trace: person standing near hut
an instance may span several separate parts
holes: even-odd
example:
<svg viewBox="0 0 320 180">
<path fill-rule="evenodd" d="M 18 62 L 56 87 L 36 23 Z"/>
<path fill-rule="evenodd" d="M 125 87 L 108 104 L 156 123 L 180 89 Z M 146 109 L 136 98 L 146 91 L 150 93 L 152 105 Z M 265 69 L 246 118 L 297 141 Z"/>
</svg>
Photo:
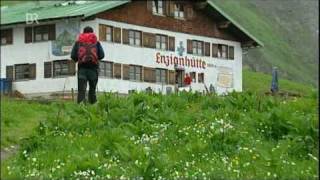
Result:
<svg viewBox="0 0 320 180">
<path fill-rule="evenodd" d="M 94 104 L 97 100 L 96 95 L 96 88 L 98 80 L 99 61 L 104 58 L 104 52 L 102 47 L 99 41 L 97 41 L 97 37 L 94 33 L 93 29 L 87 25 L 79 36 L 72 49 L 71 54 L 71 59 L 76 62 L 78 62 L 78 93 L 77 102 L 80 103 L 84 101 L 86 92 L 87 83 L 89 83 L 89 90 L 88 99 L 90 104 Z"/>
<path fill-rule="evenodd" d="M 189 92 L 191 89 L 191 84 L 192 80 L 188 72 L 187 74 L 186 72 L 184 80 L 184 85 L 187 87 L 189 87 Z"/>
</svg>

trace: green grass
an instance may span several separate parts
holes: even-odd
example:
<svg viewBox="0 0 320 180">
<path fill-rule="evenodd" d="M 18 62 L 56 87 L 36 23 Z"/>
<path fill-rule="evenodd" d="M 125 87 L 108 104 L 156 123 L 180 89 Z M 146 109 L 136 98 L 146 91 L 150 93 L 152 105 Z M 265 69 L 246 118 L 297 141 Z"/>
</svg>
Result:
<svg viewBox="0 0 320 180">
<path fill-rule="evenodd" d="M 100 97 L 98 104 L 85 106 L 72 103 L 53 103 L 49 105 L 11 101 L 6 101 L 4 115 L 10 113 L 15 124 L 21 124 L 25 118 L 29 121 L 34 118 L 39 122 L 37 127 L 31 122 L 33 132 L 23 135 L 29 137 L 19 142 L 20 146 L 18 154 L 3 162 L 1 168 L 1 177 L 7 179 L 74 179 L 78 178 L 83 179 L 90 177 L 108 179 L 132 178 L 157 179 L 186 179 L 276 179 L 316 179 L 318 172 L 318 133 L 319 127 L 316 109 L 317 105 L 316 96 L 312 95 L 301 98 L 290 98 L 266 96 L 261 94 L 269 88 L 266 84 L 270 84 L 270 77 L 262 74 L 244 71 L 246 93 L 232 93 L 226 96 L 206 96 L 184 93 L 165 96 L 157 94 L 133 94 L 127 97 L 119 97 L 115 94 L 105 94 Z M 280 87 L 284 89 L 308 91 L 305 86 L 287 81 L 280 81 Z M 21 109 L 17 115 L 10 107 Z M 48 118 L 42 118 L 45 113 Z"/>
<path fill-rule="evenodd" d="M 49 111 L 49 107 L 38 103 L 34 102 L 19 101 L 7 98 L 1 98 L 1 149 L 18 143 L 20 140 L 29 136 L 34 132 L 34 128 L 38 126 L 40 120 L 46 119 L 47 115 Z"/>
<path fill-rule="evenodd" d="M 270 91 L 272 78 L 271 75 L 266 74 L 258 72 L 254 72 L 244 68 L 243 73 L 243 87 L 244 91 L 254 91 L 258 93 L 265 93 Z M 297 83 L 289 80 L 283 79 L 280 75 L 279 80 L 279 90 L 283 92 L 289 92 L 299 94 L 302 96 L 308 97 L 312 96 L 316 97 L 317 93 L 317 90 L 313 87 L 309 85 Z"/>
</svg>

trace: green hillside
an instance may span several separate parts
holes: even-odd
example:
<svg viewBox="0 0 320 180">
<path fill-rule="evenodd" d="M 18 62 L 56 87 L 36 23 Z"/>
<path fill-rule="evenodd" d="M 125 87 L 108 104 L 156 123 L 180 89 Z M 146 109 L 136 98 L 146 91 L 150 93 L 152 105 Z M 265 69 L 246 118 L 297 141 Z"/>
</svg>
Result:
<svg viewBox="0 0 320 180">
<path fill-rule="evenodd" d="M 318 0 L 308 0 L 304 1 L 298 0 L 282 1 L 268 0 L 270 1 L 258 0 L 212 0 L 221 8 L 230 15 L 264 43 L 265 47 L 251 50 L 244 56 L 244 64 L 248 66 L 253 70 L 267 73 L 271 72 L 271 66 L 277 66 L 280 70 L 281 76 L 294 81 L 316 85 L 318 77 L 318 4 Z"/>
</svg>

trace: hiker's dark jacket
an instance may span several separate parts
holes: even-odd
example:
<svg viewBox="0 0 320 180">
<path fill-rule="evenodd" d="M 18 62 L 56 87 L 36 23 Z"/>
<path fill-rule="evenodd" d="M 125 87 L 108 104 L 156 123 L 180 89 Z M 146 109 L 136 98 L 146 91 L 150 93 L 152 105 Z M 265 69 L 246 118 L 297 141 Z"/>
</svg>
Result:
<svg viewBox="0 0 320 180">
<path fill-rule="evenodd" d="M 104 58 L 104 51 L 99 41 L 97 41 L 97 38 L 95 34 L 93 33 L 83 33 L 79 35 L 78 39 L 75 43 L 72 49 L 71 54 L 71 59 L 76 62 L 78 61 L 78 55 L 79 43 L 97 43 L 97 51 L 98 59 L 100 60 Z M 98 69 L 99 67 L 99 65 L 91 64 L 78 64 L 78 68 L 94 68 Z"/>
</svg>

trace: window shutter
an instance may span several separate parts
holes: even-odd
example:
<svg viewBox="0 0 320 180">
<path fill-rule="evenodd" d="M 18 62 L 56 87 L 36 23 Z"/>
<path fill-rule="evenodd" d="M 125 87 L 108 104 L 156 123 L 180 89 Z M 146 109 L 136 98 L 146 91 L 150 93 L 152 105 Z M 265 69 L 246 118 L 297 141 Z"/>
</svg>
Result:
<svg viewBox="0 0 320 180">
<path fill-rule="evenodd" d="M 32 27 L 26 27 L 25 30 L 25 43 L 31 43 L 32 41 L 32 35 L 33 37 L 32 32 Z"/>
<path fill-rule="evenodd" d="M 226 53 L 226 57 L 224 58 L 228 59 L 229 50 L 227 45 L 223 45 L 225 46 Z"/>
<path fill-rule="evenodd" d="M 150 77 L 151 81 L 151 82 L 155 83 L 156 81 L 156 70 L 153 68 L 151 68 L 151 79 Z"/>
<path fill-rule="evenodd" d="M 150 47 L 150 33 L 143 32 L 143 37 L 142 46 L 145 47 Z"/>
<path fill-rule="evenodd" d="M 167 4 L 167 15 L 170 16 L 174 16 L 175 5 L 174 2 L 170 1 L 168 1 Z"/>
<path fill-rule="evenodd" d="M 175 37 L 169 37 L 169 50 L 171 51 L 175 51 Z"/>
<path fill-rule="evenodd" d="M 13 42 L 13 30 L 11 29 L 9 29 L 1 31 L 1 36 L 2 34 L 3 33 L 6 38 L 7 41 L 6 44 L 12 44 Z"/>
<path fill-rule="evenodd" d="M 228 58 L 232 60 L 234 59 L 234 47 L 233 46 L 229 46 L 229 54 Z"/>
<path fill-rule="evenodd" d="M 187 40 L 187 53 L 192 54 L 192 40 Z"/>
<path fill-rule="evenodd" d="M 121 28 L 114 27 L 113 30 L 113 34 L 114 38 L 113 36 L 114 42 L 119 43 L 121 43 Z"/>
<path fill-rule="evenodd" d="M 113 67 L 114 71 L 113 73 L 113 77 L 117 79 L 121 79 L 121 64 L 119 63 L 113 63 Z"/>
<path fill-rule="evenodd" d="M 144 75 L 144 81 L 147 82 L 155 82 L 155 69 L 146 67 L 143 67 Z"/>
<path fill-rule="evenodd" d="M 192 20 L 194 16 L 194 12 L 192 7 L 186 7 L 185 11 L 186 9 L 185 14 L 186 12 L 186 19 L 188 20 Z"/>
<path fill-rule="evenodd" d="M 44 62 L 44 78 L 51 78 L 52 76 L 52 62 Z"/>
<path fill-rule="evenodd" d="M 169 70 L 169 84 L 175 84 L 175 71 L 173 70 Z"/>
<path fill-rule="evenodd" d="M 74 76 L 75 74 L 75 70 L 76 72 L 75 67 L 75 62 L 72 60 L 68 60 L 68 63 L 69 75 Z"/>
<path fill-rule="evenodd" d="M 152 12 L 152 6 L 153 0 L 147 0 L 147 10 L 150 12 Z"/>
<path fill-rule="evenodd" d="M 129 80 L 130 79 L 129 74 L 129 70 L 130 66 L 125 64 L 123 64 L 123 79 L 125 80 Z"/>
<path fill-rule="evenodd" d="M 102 41 L 106 41 L 106 26 L 101 24 L 99 24 L 99 40 Z"/>
<path fill-rule="evenodd" d="M 155 34 L 143 32 L 143 40 L 142 42 L 144 47 L 155 48 L 155 36 L 156 36 Z"/>
<path fill-rule="evenodd" d="M 145 82 L 149 82 L 150 74 L 149 68 L 145 67 L 143 67 L 143 81 Z"/>
<path fill-rule="evenodd" d="M 14 80 L 14 70 L 13 66 L 6 66 L 6 79 L 10 80 Z"/>
<path fill-rule="evenodd" d="M 29 78 L 32 79 L 36 79 L 36 65 L 34 62 L 33 64 L 29 64 Z"/>
<path fill-rule="evenodd" d="M 151 48 L 155 48 L 156 46 L 156 35 L 154 34 L 150 34 L 150 40 L 149 38 L 150 42 L 150 46 Z"/>
<path fill-rule="evenodd" d="M 123 43 L 124 44 L 129 44 L 129 31 L 126 29 L 122 29 L 122 35 L 123 41 L 122 39 Z"/>
<path fill-rule="evenodd" d="M 206 56 L 210 56 L 210 43 L 206 42 L 203 44 L 205 44 L 204 51 L 205 49 L 204 55 Z"/>
<path fill-rule="evenodd" d="M 212 57 L 218 57 L 218 50 L 219 52 L 218 48 L 218 44 L 212 44 Z"/>
<path fill-rule="evenodd" d="M 55 24 L 51 24 L 53 25 L 49 25 L 48 28 L 49 29 L 48 36 L 49 40 L 55 40 L 56 38 L 56 33 Z"/>
</svg>

